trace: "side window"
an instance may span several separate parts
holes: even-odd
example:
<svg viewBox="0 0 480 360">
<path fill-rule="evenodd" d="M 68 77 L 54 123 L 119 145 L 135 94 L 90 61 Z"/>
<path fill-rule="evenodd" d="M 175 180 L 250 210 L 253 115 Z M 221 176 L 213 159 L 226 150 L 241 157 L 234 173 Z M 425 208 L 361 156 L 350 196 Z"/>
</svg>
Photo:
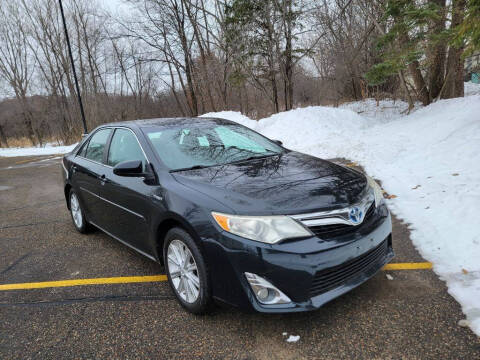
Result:
<svg viewBox="0 0 480 360">
<path fill-rule="evenodd" d="M 88 146 L 89 141 L 87 140 L 80 150 L 77 155 L 83 157 L 87 156 L 86 155 L 86 151 Z"/>
<path fill-rule="evenodd" d="M 114 134 L 112 138 L 111 144 L 109 149 L 108 160 L 108 165 L 114 166 L 121 162 L 126 161 L 137 160 L 141 160 L 145 169 L 146 159 L 140 146 L 134 134 L 130 130 L 122 129 L 116 129 Z"/>
<path fill-rule="evenodd" d="M 103 162 L 103 156 L 106 144 L 111 131 L 111 129 L 103 129 L 98 131 L 93 135 L 89 141 L 88 146 L 86 149 L 86 152 L 84 156 L 88 159 L 101 163 Z"/>
</svg>

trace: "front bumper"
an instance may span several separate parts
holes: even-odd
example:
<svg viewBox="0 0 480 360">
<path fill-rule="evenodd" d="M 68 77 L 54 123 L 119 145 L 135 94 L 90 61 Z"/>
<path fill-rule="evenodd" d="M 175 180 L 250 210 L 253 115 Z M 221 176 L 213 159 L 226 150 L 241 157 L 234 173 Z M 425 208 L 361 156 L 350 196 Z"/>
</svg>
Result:
<svg viewBox="0 0 480 360">
<path fill-rule="evenodd" d="M 327 302 L 355 288 L 370 278 L 394 257 L 391 234 L 391 218 L 387 208 L 383 205 L 378 209 L 376 219 L 356 233 L 334 240 L 324 241 L 316 237 L 272 245 L 247 240 L 222 231 L 219 239 L 203 238 L 205 251 L 210 270 L 214 298 L 246 310 L 275 313 L 315 310 Z M 286 294 L 293 302 L 280 305 L 265 305 L 258 302 L 244 275 L 245 272 L 254 273 L 264 278 Z"/>
</svg>

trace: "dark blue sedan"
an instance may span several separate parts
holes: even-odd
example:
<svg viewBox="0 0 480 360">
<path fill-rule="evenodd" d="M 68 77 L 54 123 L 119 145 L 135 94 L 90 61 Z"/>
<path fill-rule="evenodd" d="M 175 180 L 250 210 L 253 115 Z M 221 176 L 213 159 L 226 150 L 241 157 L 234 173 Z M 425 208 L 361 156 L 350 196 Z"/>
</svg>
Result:
<svg viewBox="0 0 480 360">
<path fill-rule="evenodd" d="M 182 119 L 157 119 L 109 124 L 98 127 L 63 159 L 64 192 L 75 227 L 84 234 L 93 226 L 155 261 L 164 264 L 171 288 L 182 306 L 192 313 L 205 313 L 216 300 L 244 309 L 254 309 L 261 312 L 291 312 L 317 309 L 328 301 L 352 289 L 371 277 L 393 257 L 391 219 L 378 184 L 363 174 L 321 159 L 285 149 L 280 142 L 271 140 L 243 126 L 226 120 L 207 118 L 186 118 Z"/>
</svg>

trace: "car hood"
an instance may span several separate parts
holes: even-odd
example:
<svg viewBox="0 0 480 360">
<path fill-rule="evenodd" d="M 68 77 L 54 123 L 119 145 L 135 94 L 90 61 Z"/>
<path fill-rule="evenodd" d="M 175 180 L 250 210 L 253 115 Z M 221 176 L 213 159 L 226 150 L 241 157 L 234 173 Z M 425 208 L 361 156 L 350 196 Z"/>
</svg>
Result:
<svg viewBox="0 0 480 360">
<path fill-rule="evenodd" d="M 184 185 L 201 192 L 219 201 L 233 210 L 236 214 L 255 215 L 282 214 L 296 214 L 345 207 L 360 200 L 367 185 L 366 177 L 361 174 L 328 161 L 297 152 L 291 151 L 270 157 L 199 169 L 181 171 L 172 173 L 175 179 Z"/>
</svg>

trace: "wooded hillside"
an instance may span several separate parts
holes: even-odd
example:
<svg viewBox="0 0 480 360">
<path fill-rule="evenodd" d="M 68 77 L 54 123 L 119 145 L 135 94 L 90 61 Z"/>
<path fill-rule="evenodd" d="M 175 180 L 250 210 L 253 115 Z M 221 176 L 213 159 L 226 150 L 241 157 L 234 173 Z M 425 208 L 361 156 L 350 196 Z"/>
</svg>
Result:
<svg viewBox="0 0 480 360">
<path fill-rule="evenodd" d="M 463 96 L 465 57 L 480 49 L 480 0 L 316 0 L 129 0 L 117 11 L 103 2 L 88 0 L 64 0 L 63 5 L 82 97 L 89 129 L 106 122 L 155 117 L 193 116 L 212 111 L 236 110 L 255 118 L 301 106 L 339 103 L 369 97 L 386 97 L 401 98 L 413 105 L 416 100 L 426 105 L 438 99 Z M 0 2 L 0 103 L 0 146 L 43 144 L 48 141 L 58 141 L 67 144 L 77 141 L 83 132 L 76 92 L 61 19 L 58 0 L 20 0 Z"/>
</svg>

